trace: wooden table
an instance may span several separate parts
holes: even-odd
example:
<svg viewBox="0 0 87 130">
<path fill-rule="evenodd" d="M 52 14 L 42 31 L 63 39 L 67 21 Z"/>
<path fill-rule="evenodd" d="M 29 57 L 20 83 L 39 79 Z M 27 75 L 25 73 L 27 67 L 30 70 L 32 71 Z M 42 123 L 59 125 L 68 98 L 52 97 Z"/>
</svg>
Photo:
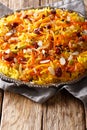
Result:
<svg viewBox="0 0 87 130">
<path fill-rule="evenodd" d="M 1 95 L 3 95 L 2 92 L 0 96 L 2 109 L 1 124 L 1 130 L 85 130 L 86 126 L 85 119 L 85 114 L 84 107 L 81 101 L 80 101 L 76 99 L 67 92 L 65 90 L 60 92 L 59 93 L 59 94 L 52 98 L 48 101 L 45 103 L 41 105 L 42 104 L 35 103 L 22 96 L 8 92 L 4 92 L 4 96 Z M 55 0 L 34 0 L 34 2 L 31 0 L 0 0 L 0 1 L 12 9 L 16 9 L 20 8 L 35 5 L 33 6 L 43 5 L 49 2 L 54 2 L 58 0 Z M 87 7 L 87 0 L 85 0 L 85 3 Z M 2 99 L 3 97 L 3 101 L 2 103 Z"/>
</svg>

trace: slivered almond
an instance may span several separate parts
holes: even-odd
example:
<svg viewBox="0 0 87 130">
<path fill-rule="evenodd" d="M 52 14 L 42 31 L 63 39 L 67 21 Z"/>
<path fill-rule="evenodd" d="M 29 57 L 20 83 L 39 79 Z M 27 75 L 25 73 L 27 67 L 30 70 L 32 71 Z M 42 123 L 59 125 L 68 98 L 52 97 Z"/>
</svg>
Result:
<svg viewBox="0 0 87 130">
<path fill-rule="evenodd" d="M 61 65 L 65 65 L 66 63 L 66 61 L 64 57 L 61 57 L 60 60 L 59 60 Z"/>
<path fill-rule="evenodd" d="M 42 64 L 47 63 L 51 61 L 49 60 L 43 60 L 39 62 Z"/>
<path fill-rule="evenodd" d="M 49 72 L 53 75 L 55 75 L 55 73 L 54 68 L 50 67 L 48 67 Z"/>
</svg>

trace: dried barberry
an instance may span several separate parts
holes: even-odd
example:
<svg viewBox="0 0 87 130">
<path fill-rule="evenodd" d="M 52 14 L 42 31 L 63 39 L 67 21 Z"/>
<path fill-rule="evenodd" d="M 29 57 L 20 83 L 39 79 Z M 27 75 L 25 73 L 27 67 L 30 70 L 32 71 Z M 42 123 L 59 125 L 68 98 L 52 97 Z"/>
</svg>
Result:
<svg viewBox="0 0 87 130">
<path fill-rule="evenodd" d="M 12 28 L 16 28 L 19 24 L 16 22 L 12 23 L 11 26 Z"/>
<path fill-rule="evenodd" d="M 24 57 L 21 57 L 19 61 L 22 62 L 22 63 L 27 61 L 28 60 Z"/>
<path fill-rule="evenodd" d="M 50 11 L 52 12 L 50 13 L 55 15 L 56 14 L 56 10 L 54 9 L 53 9 Z"/>
<path fill-rule="evenodd" d="M 56 67 L 55 74 L 57 77 L 61 77 L 62 75 L 62 71 L 61 67 L 58 67 L 57 69 Z"/>
<path fill-rule="evenodd" d="M 61 54 L 61 48 L 60 47 L 56 47 L 56 51 L 55 49 L 56 54 Z"/>
<path fill-rule="evenodd" d="M 33 42 L 34 49 L 35 47 L 37 49 L 39 47 L 37 43 L 38 42 Z"/>
<path fill-rule="evenodd" d="M 34 30 L 35 35 L 36 34 L 40 34 L 40 28 L 38 28 Z"/>
<path fill-rule="evenodd" d="M 77 32 L 77 36 L 80 37 L 81 35 L 81 33 L 79 32 Z"/>
<path fill-rule="evenodd" d="M 13 61 L 14 57 L 14 54 L 12 53 L 6 54 L 8 53 L 4 53 L 3 57 L 4 59 L 5 60 L 9 62 Z"/>
<path fill-rule="evenodd" d="M 49 23 L 47 26 L 47 29 L 51 29 L 51 25 Z"/>
<path fill-rule="evenodd" d="M 44 13 L 42 16 L 43 20 L 45 17 Z"/>
<path fill-rule="evenodd" d="M 22 17 L 26 19 L 30 16 L 28 14 L 27 14 Z"/>
<path fill-rule="evenodd" d="M 79 40 L 84 42 L 86 40 L 81 36 L 80 35 Z"/>
</svg>

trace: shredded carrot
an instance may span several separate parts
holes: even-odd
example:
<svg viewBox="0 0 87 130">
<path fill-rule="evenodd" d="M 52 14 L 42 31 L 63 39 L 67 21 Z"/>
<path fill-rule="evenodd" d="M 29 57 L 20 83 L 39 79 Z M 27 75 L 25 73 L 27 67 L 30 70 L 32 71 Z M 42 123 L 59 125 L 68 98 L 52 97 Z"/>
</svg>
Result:
<svg viewBox="0 0 87 130">
<path fill-rule="evenodd" d="M 82 60 L 80 55 L 85 53 L 82 53 L 86 51 L 87 51 L 87 22 L 84 17 L 80 16 L 77 12 L 70 12 L 67 10 L 57 9 L 53 9 L 49 7 L 41 9 L 35 9 L 25 10 L 13 13 L 13 14 L 6 17 L 1 18 L 0 21 L 0 64 L 0 73 L 2 73 L 8 76 L 9 77 L 17 79 L 26 82 L 33 82 L 37 84 L 46 84 L 55 82 L 60 81 L 60 82 L 65 81 L 71 80 L 77 77 L 78 77 L 79 73 L 82 74 L 86 71 L 87 71 L 86 62 L 85 63 L 87 57 L 83 58 L 85 60 Z M 4 72 L 4 67 L 6 68 L 5 71 L 7 72 Z"/>
</svg>

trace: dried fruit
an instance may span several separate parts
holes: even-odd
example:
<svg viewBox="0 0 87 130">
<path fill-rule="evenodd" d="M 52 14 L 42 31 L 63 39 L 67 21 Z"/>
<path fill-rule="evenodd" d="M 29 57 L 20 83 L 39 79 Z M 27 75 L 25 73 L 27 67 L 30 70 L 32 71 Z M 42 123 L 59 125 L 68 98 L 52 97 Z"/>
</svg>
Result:
<svg viewBox="0 0 87 130">
<path fill-rule="evenodd" d="M 61 67 L 58 67 L 57 69 L 56 67 L 55 74 L 57 77 L 61 77 L 62 75 L 62 71 Z"/>
</svg>

